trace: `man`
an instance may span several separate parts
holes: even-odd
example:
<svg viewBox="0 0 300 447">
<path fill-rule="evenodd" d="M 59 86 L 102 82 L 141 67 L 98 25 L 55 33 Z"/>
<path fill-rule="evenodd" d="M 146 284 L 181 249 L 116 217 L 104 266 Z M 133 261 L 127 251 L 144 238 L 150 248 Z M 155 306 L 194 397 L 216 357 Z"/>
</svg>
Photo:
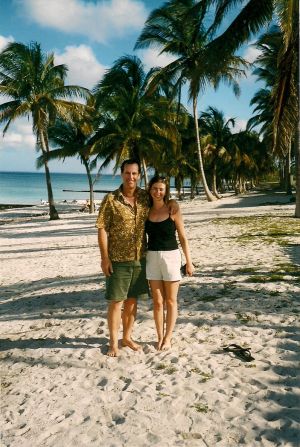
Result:
<svg viewBox="0 0 300 447">
<path fill-rule="evenodd" d="M 140 349 L 139 345 L 132 340 L 132 332 L 137 310 L 137 300 L 148 295 L 148 286 L 145 269 L 146 241 L 144 226 L 149 210 L 148 193 L 137 186 L 140 176 L 140 163 L 135 159 L 128 159 L 123 162 L 121 166 L 122 185 L 115 191 L 106 195 L 101 204 L 96 224 L 98 231 L 98 240 L 101 256 L 101 268 L 106 278 L 106 298 L 108 302 L 108 314 L 107 318 L 110 338 L 108 356 L 114 357 L 118 356 L 118 332 L 122 319 L 123 329 L 122 346 L 126 346 L 136 351 Z M 175 201 L 174 212 L 178 206 Z"/>
</svg>

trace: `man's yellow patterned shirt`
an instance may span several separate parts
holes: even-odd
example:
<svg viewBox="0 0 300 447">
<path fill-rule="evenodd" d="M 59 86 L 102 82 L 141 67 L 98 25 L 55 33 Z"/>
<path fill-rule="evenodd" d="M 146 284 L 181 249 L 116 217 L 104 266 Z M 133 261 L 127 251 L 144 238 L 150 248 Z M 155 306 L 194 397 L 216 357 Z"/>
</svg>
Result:
<svg viewBox="0 0 300 447">
<path fill-rule="evenodd" d="M 137 187 L 136 196 L 136 206 L 133 207 L 125 201 L 121 187 L 115 191 L 106 195 L 101 203 L 98 216 L 96 223 L 96 227 L 100 229 L 104 228 L 108 236 L 108 253 L 111 261 L 120 262 L 124 262 L 134 260 L 139 260 L 145 256 L 146 248 L 145 222 L 147 218 L 149 210 L 149 204 L 147 191 Z"/>
</svg>

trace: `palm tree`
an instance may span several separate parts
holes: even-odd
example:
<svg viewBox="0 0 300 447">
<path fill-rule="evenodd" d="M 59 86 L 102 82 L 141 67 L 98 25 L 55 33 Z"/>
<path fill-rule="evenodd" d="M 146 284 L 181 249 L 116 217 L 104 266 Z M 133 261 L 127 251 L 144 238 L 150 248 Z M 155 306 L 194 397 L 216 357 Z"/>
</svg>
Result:
<svg viewBox="0 0 300 447">
<path fill-rule="evenodd" d="M 284 181 L 288 195 L 292 193 L 291 182 L 291 163 L 292 139 L 287 137 L 287 131 L 288 127 L 283 120 L 278 126 L 279 133 L 276 139 L 278 144 L 274 146 L 275 135 L 274 134 L 275 128 L 273 123 L 276 112 L 276 91 L 280 71 L 278 65 L 278 56 L 281 52 L 284 45 L 283 34 L 278 26 L 273 26 L 268 33 L 261 35 L 255 45 L 261 52 L 256 61 L 257 68 L 253 71 L 258 77 L 258 79 L 264 81 L 266 85 L 264 89 L 260 89 L 253 97 L 250 104 L 257 104 L 253 112 L 259 112 L 249 120 L 248 124 L 252 127 L 262 125 L 260 132 L 269 143 L 271 149 L 280 159 L 285 158 L 285 170 Z"/>
<path fill-rule="evenodd" d="M 283 36 L 283 46 L 279 52 L 277 61 L 278 71 L 277 81 L 272 90 L 272 98 L 274 102 L 274 116 L 272 121 L 273 131 L 273 147 L 285 150 L 295 138 L 297 148 L 299 149 L 298 110 L 299 95 L 298 91 L 299 65 L 299 51 L 298 47 L 299 37 L 299 2 L 295 0 L 248 0 L 245 4 L 244 0 L 218 0 L 216 11 L 216 26 L 220 25 L 227 13 L 239 4 L 243 6 L 239 13 L 222 34 L 215 40 L 213 49 L 217 54 L 230 53 L 236 50 L 254 34 L 258 32 L 270 22 L 274 13 Z M 300 218 L 300 188 L 297 186 L 295 217 Z M 300 174 L 300 157 L 297 157 L 297 175 L 298 181 Z M 211 3 L 216 3 L 212 0 Z"/>
<path fill-rule="evenodd" d="M 54 65 L 54 55 L 43 53 L 40 46 L 36 41 L 28 45 L 21 43 L 10 43 L 0 54 L 0 94 L 11 99 L 0 106 L 0 122 L 5 124 L 3 135 L 7 132 L 11 123 L 21 117 L 31 117 L 33 130 L 36 137 L 37 145 L 41 150 L 44 158 L 44 162 L 48 196 L 50 220 L 59 218 L 54 202 L 50 174 L 47 157 L 49 151 L 48 128 L 55 120 L 57 116 L 67 119 L 76 112 L 81 113 L 83 105 L 69 101 L 71 97 L 87 98 L 89 94 L 88 90 L 77 86 L 65 86 L 64 82 L 67 71 L 66 65 Z"/>
<path fill-rule="evenodd" d="M 222 159 L 228 162 L 231 158 L 228 151 L 228 145 L 230 145 L 230 140 L 232 140 L 232 134 L 230 128 L 235 126 L 235 119 L 231 118 L 226 120 L 222 111 L 220 111 L 213 107 L 208 107 L 207 111 L 201 113 L 199 120 L 199 125 L 206 141 L 202 146 L 204 147 L 203 152 L 205 156 L 210 158 L 212 166 L 212 192 L 217 198 L 221 198 L 218 193 L 217 188 L 217 167 Z"/>
<path fill-rule="evenodd" d="M 233 144 L 228 145 L 231 158 L 231 175 L 233 175 L 234 185 L 236 194 L 242 193 L 246 191 L 246 182 L 254 184 L 261 174 L 269 173 L 273 168 L 272 159 L 270 159 L 270 155 L 264 142 L 259 140 L 259 135 L 253 131 L 245 130 L 237 133 L 238 134 L 233 134 Z"/>
<path fill-rule="evenodd" d="M 198 124 L 198 97 L 204 90 L 207 85 L 211 85 L 216 89 L 222 80 L 233 86 L 234 92 L 238 95 L 239 89 L 236 78 L 244 74 L 244 71 L 239 67 L 246 66 L 245 60 L 231 53 L 217 58 L 211 48 L 214 41 L 215 28 L 205 26 L 211 13 L 209 9 L 209 2 L 192 0 L 170 0 L 160 8 L 154 10 L 147 19 L 143 30 L 136 43 L 135 48 L 145 48 L 152 45 L 160 48 L 162 53 L 168 53 L 175 56 L 176 60 L 160 70 L 160 74 L 156 76 L 153 82 L 159 82 L 160 78 L 172 78 L 175 84 L 189 82 L 189 99 L 192 100 L 199 164 L 199 169 L 204 189 L 208 200 L 216 200 L 207 185 L 204 171 Z"/>
<path fill-rule="evenodd" d="M 132 156 L 137 158 L 142 162 L 145 185 L 147 182 L 147 171 L 146 166 L 153 166 L 160 153 L 165 146 L 177 144 L 177 132 L 174 118 L 176 111 L 175 106 L 170 106 L 170 102 L 160 94 L 158 90 L 149 89 L 149 78 L 153 72 L 145 73 L 143 65 L 139 58 L 132 56 L 123 56 L 114 63 L 112 67 L 94 89 L 94 93 L 99 114 L 98 128 L 93 138 L 93 153 L 98 153 L 98 157 L 105 159 L 100 167 L 105 167 L 110 161 L 116 159 L 116 168 L 123 159 Z"/>
<path fill-rule="evenodd" d="M 77 156 L 85 167 L 89 186 L 89 212 L 94 213 L 94 184 L 91 171 L 95 166 L 95 162 L 91 158 L 90 154 L 91 148 L 91 144 L 89 144 L 89 138 L 93 131 L 91 119 L 86 118 L 81 120 L 75 119 L 74 122 L 67 122 L 60 119 L 57 119 L 53 125 L 48 128 L 49 143 L 56 148 L 49 151 L 45 158 L 42 154 L 37 160 L 37 167 L 40 167 L 44 165 L 45 159 L 48 161 L 56 159 L 63 160 L 68 157 L 73 157 Z"/>
</svg>

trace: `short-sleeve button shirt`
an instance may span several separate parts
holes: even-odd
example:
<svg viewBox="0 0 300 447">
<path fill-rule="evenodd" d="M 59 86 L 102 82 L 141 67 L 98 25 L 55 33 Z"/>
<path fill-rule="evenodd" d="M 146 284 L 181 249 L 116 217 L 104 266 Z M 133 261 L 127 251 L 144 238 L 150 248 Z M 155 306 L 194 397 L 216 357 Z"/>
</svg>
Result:
<svg viewBox="0 0 300 447">
<path fill-rule="evenodd" d="M 149 212 L 149 203 L 147 191 L 137 187 L 136 194 L 136 205 L 133 207 L 125 200 L 120 186 L 120 188 L 115 191 L 106 195 L 102 201 L 99 210 L 96 226 L 98 229 L 104 228 L 108 236 L 108 253 L 111 260 L 115 262 L 124 262 L 134 260 L 139 260 L 145 256 L 146 248 L 145 222 Z"/>
</svg>

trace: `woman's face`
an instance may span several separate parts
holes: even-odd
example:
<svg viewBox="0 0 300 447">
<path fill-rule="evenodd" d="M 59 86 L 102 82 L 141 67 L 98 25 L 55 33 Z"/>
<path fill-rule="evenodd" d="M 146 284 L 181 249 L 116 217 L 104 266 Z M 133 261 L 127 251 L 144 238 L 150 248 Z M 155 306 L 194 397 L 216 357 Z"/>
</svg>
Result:
<svg viewBox="0 0 300 447">
<path fill-rule="evenodd" d="M 163 200 L 165 196 L 166 192 L 166 185 L 162 182 L 157 182 L 153 184 L 150 189 L 150 194 L 153 200 Z"/>
</svg>

